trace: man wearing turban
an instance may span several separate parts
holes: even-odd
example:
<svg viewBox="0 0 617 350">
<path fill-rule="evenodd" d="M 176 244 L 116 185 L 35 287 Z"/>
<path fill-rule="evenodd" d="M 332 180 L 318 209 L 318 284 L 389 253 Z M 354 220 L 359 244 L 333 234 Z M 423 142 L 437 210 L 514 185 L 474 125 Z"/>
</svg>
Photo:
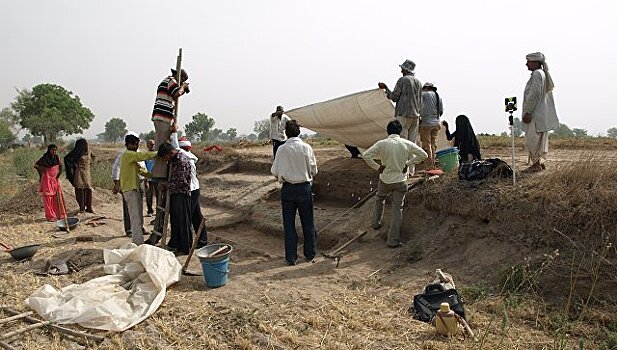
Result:
<svg viewBox="0 0 617 350">
<path fill-rule="evenodd" d="M 526 55 L 527 62 L 526 66 L 532 72 L 524 90 L 523 109 L 523 128 L 525 132 L 525 147 L 528 151 L 531 162 L 531 166 L 526 170 L 533 172 L 540 171 L 545 168 L 544 162 L 546 161 L 548 150 L 548 131 L 557 129 L 559 122 L 556 111 L 552 92 L 554 84 L 548 69 L 545 56 L 539 52 Z"/>
</svg>

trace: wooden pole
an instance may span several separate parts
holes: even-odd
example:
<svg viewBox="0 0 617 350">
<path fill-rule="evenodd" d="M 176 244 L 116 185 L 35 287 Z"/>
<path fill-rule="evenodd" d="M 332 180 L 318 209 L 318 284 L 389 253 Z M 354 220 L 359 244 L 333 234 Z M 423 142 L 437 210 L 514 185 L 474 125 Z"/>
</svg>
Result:
<svg viewBox="0 0 617 350">
<path fill-rule="evenodd" d="M 33 312 L 31 311 L 27 311 L 29 312 L 26 312 L 16 315 L 2 319 L 0 319 L 0 324 L 8 323 L 9 322 L 23 318 L 32 314 Z"/>
<path fill-rule="evenodd" d="M 36 323 L 17 330 L 13 331 L 0 335 L 0 339 L 4 340 L 31 330 L 43 327 L 49 325 L 53 321 L 42 321 L 37 323 Z"/>
<path fill-rule="evenodd" d="M 166 195 L 165 211 L 164 215 L 162 239 L 160 245 L 165 246 L 167 241 L 169 221 L 170 209 L 170 195 L 169 188 L 167 188 Z M 181 86 L 181 72 L 182 52 L 182 48 L 179 48 L 179 52 L 177 57 L 176 68 L 176 82 L 180 88 Z M 172 124 L 177 124 L 180 96 L 175 100 L 173 113 L 175 118 L 172 120 Z M 169 183 L 171 176 L 171 172 L 172 168 L 170 163 L 167 182 Z"/>
<path fill-rule="evenodd" d="M 96 335 L 78 331 L 67 328 L 51 323 L 49 326 L 58 332 L 76 337 L 83 337 L 93 341 L 99 342 L 104 340 L 105 338 L 101 336 Z M 5 305 L 2 305 L 2 309 L 7 313 L 13 315 L 20 314 L 20 312 L 13 309 Z M 25 322 L 33 323 L 37 324 L 43 321 L 33 317 L 28 316 L 24 317 Z"/>
</svg>

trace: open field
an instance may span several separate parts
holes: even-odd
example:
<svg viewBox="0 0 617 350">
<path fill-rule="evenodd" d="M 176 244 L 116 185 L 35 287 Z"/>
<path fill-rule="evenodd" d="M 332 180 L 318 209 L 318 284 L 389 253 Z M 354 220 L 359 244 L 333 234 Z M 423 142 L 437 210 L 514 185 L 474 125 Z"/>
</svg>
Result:
<svg viewBox="0 0 617 350">
<path fill-rule="evenodd" d="M 217 289 L 206 289 L 202 277 L 183 276 L 180 282 L 170 287 L 161 308 L 150 318 L 122 334 L 97 333 L 107 337 L 101 344 L 86 344 L 86 348 L 111 349 L 528 349 L 616 348 L 617 342 L 617 317 L 612 312 L 617 301 L 615 297 L 617 252 L 613 243 L 617 230 L 617 142 L 611 140 L 579 142 L 554 141 L 545 172 L 521 175 L 515 189 L 508 180 L 463 185 L 451 174 L 416 187 L 407 194 L 402 234 L 409 242 L 403 249 L 387 249 L 383 239 L 387 226 L 375 231 L 370 226 L 373 200 L 347 211 L 376 187 L 377 176 L 362 160 L 350 159 L 341 145 L 314 145 L 320 172 L 315 180 L 315 219 L 318 232 L 318 251 L 330 251 L 364 229 L 369 233 L 345 251 L 339 265 L 323 256 L 290 268 L 283 259 L 283 235 L 278 185 L 269 174 L 271 149 L 268 145 L 228 147 L 220 154 L 201 154 L 199 165 L 203 211 L 208 220 L 210 242 L 228 242 L 234 245 L 228 285 Z M 60 287 L 102 276 L 102 249 L 115 248 L 130 241 L 123 234 L 120 198 L 101 186 L 94 192 L 94 211 L 108 218 L 103 226 L 93 228 L 82 225 L 69 235 L 56 235 L 55 225 L 44 221 L 35 180 L 11 171 L 13 155 L 0 155 L 0 170 L 7 180 L 0 201 L 1 241 L 19 246 L 37 242 L 44 246 L 31 261 L 16 263 L 7 253 L 0 257 L 0 302 L 23 311 L 23 300 L 44 283 Z M 451 274 L 466 301 L 466 313 L 478 340 L 438 337 L 431 326 L 413 319 L 408 311 L 414 295 L 434 279 L 434 272 L 438 267 Z M 49 349 L 82 348 L 76 341 L 47 330 L 36 330 L 14 338 L 13 347 L 28 349 Z M 81 248 L 80 271 L 68 275 L 51 277 L 35 275 L 49 258 L 62 256 Z M 510 162 L 508 138 L 480 138 L 484 157 L 499 157 Z M 92 173 L 96 183 L 103 187 L 115 149 L 97 149 L 99 168 Z M 77 208 L 69 182 L 62 181 L 70 212 Z M 517 147 L 517 169 L 524 169 L 527 156 Z M 93 241 L 77 242 L 75 236 L 93 235 Z M 2 331 L 16 329 L 20 323 L 2 324 Z M 201 269 L 194 257 L 189 270 Z"/>
</svg>

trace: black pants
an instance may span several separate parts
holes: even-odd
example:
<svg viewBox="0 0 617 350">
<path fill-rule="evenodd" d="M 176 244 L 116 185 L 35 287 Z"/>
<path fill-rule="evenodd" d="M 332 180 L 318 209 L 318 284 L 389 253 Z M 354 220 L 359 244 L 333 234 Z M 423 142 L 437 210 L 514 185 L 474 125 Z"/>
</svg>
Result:
<svg viewBox="0 0 617 350">
<path fill-rule="evenodd" d="M 316 243 L 316 232 L 314 224 L 312 192 L 312 188 L 310 183 L 293 184 L 285 182 L 282 187 L 281 194 L 282 212 L 284 229 L 285 251 L 285 259 L 290 263 L 297 261 L 297 249 L 298 237 L 295 225 L 296 212 L 299 213 L 304 239 L 304 255 L 307 260 L 311 260 L 315 257 Z"/>
<path fill-rule="evenodd" d="M 75 196 L 79 206 L 79 210 L 80 212 L 84 212 L 84 211 L 92 213 L 93 212 L 92 205 L 92 190 L 89 188 L 75 188 Z"/>
<path fill-rule="evenodd" d="M 157 184 L 151 181 L 147 181 L 148 188 L 145 190 L 147 209 L 147 214 L 154 214 L 153 203 L 154 202 L 153 198 L 156 197 L 157 207 L 158 205 L 158 195 Z"/>
<path fill-rule="evenodd" d="M 188 254 L 192 244 L 191 221 L 191 196 L 183 194 L 173 193 L 170 196 L 170 214 L 171 236 L 167 245 L 181 253 Z"/>
<path fill-rule="evenodd" d="M 203 216 L 201 212 L 200 201 L 200 190 L 198 189 L 191 192 L 191 207 L 190 211 L 191 215 L 191 220 L 192 224 L 195 234 L 197 234 L 200 226 L 203 219 Z M 204 227 L 198 241 L 199 245 L 206 245 L 208 240 L 207 237 L 207 228 L 204 224 Z"/>
</svg>

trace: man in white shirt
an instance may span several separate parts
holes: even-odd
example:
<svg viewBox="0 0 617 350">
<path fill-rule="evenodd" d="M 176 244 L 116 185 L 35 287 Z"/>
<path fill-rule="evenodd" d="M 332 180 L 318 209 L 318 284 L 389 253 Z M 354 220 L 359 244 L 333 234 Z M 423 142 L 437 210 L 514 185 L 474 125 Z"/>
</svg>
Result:
<svg viewBox="0 0 617 350">
<path fill-rule="evenodd" d="M 427 153 L 414 143 L 399 136 L 403 128 L 399 120 L 394 120 L 387 124 L 388 138 L 378 141 L 362 154 L 369 167 L 379 171 L 379 180 L 372 223 L 373 229 L 378 229 L 382 226 L 384 205 L 387 197 L 392 193 L 392 221 L 388 231 L 387 246 L 393 248 L 401 246 L 400 231 L 404 198 L 407 191 L 407 185 L 408 169 L 415 164 L 421 162 L 427 158 Z M 380 159 L 381 165 L 375 162 L 374 158 Z"/>
<path fill-rule="evenodd" d="M 539 52 L 526 55 L 528 70 L 532 71 L 531 76 L 527 83 L 524 91 L 523 110 L 523 116 L 522 120 L 525 133 L 525 146 L 528 151 L 532 165 L 524 171 L 538 172 L 545 168 L 544 161 L 546 160 L 548 151 L 548 132 L 557 128 L 559 124 L 554 102 L 552 91 L 554 87 L 553 81 L 548 71 L 548 66 L 542 53 Z"/>
<path fill-rule="evenodd" d="M 300 133 L 300 127 L 295 120 L 289 120 L 285 126 L 285 133 L 288 139 L 279 149 L 270 172 L 282 183 L 281 198 L 285 243 L 285 259 L 289 265 L 295 265 L 297 261 L 297 247 L 298 237 L 295 225 L 296 210 L 299 212 L 304 238 L 304 255 L 307 261 L 312 261 L 315 255 L 316 241 L 316 232 L 314 224 L 312 192 L 312 181 L 317 172 L 316 159 L 312 148 L 298 137 Z"/>
<path fill-rule="evenodd" d="M 273 149 L 273 157 L 275 159 L 278 148 L 286 142 L 285 127 L 286 123 L 291 120 L 285 113 L 284 115 L 284 110 L 282 106 L 277 106 L 276 111 L 270 115 L 270 137 L 272 141 Z"/>
</svg>

